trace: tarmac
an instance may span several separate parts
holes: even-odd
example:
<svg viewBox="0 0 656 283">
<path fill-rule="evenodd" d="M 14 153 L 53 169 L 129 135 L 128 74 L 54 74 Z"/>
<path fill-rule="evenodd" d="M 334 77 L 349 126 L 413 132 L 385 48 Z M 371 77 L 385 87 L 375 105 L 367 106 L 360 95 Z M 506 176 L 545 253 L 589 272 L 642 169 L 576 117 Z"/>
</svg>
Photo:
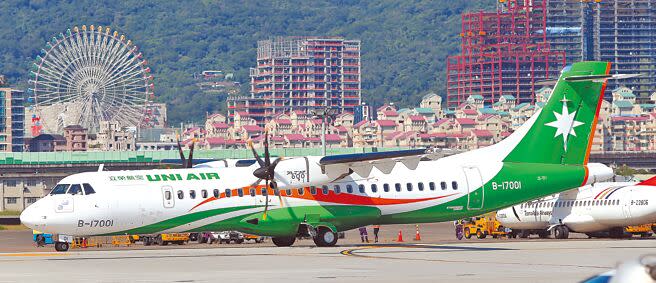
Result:
<svg viewBox="0 0 656 283">
<path fill-rule="evenodd" d="M 391 238 L 396 227 L 388 227 L 381 243 L 362 244 L 356 232 L 351 231 L 333 248 L 315 248 L 310 240 L 299 241 L 293 247 L 277 248 L 268 243 L 262 244 L 223 245 L 192 244 L 180 246 L 152 247 L 133 246 L 129 248 L 75 249 L 65 253 L 52 252 L 52 247 L 36 249 L 28 240 L 30 247 L 20 247 L 26 231 L 1 231 L 0 240 L 0 282 L 77 282 L 81 281 L 102 282 L 356 282 L 576 282 L 614 268 L 618 262 L 637 257 L 644 254 L 656 254 L 655 240 L 638 238 L 617 240 L 579 238 L 566 240 L 542 239 L 485 239 L 455 240 L 449 223 L 426 225 L 422 241 L 412 241 L 412 235 L 405 232 L 405 243 L 394 243 Z M 14 252 L 5 245 L 14 237 Z M 414 225 L 404 225 L 400 230 L 413 231 Z"/>
</svg>

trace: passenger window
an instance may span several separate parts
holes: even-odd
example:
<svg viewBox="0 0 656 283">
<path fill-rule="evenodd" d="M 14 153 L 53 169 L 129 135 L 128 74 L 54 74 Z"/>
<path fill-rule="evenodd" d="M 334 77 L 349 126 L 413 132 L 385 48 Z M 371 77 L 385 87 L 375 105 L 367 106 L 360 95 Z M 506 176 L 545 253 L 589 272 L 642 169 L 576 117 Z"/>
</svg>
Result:
<svg viewBox="0 0 656 283">
<path fill-rule="evenodd" d="M 87 195 L 94 194 L 95 192 L 95 191 L 90 184 L 86 183 L 83 184 L 84 194 Z"/>
<path fill-rule="evenodd" d="M 72 184 L 68 191 L 68 194 L 75 195 L 80 195 L 84 194 L 82 192 L 81 186 L 78 184 Z"/>
<path fill-rule="evenodd" d="M 323 193 L 324 195 L 328 195 L 329 191 L 329 190 L 328 186 L 324 185 L 322 187 Z"/>
<path fill-rule="evenodd" d="M 226 189 L 225 193 L 226 197 L 231 197 L 232 193 L 232 190 L 228 189 Z"/>
<path fill-rule="evenodd" d="M 50 195 L 65 194 L 70 185 L 68 184 L 57 184 L 51 191 Z"/>
<path fill-rule="evenodd" d="M 447 189 L 447 185 L 446 182 L 442 182 L 440 183 L 441 187 L 442 190 L 446 190 Z"/>
<path fill-rule="evenodd" d="M 252 187 L 249 191 L 251 196 L 254 197 L 255 197 L 256 193 L 255 189 L 253 188 Z"/>
<path fill-rule="evenodd" d="M 341 193 L 341 189 L 340 185 L 334 185 L 334 190 L 336 194 L 340 194 Z"/>
<path fill-rule="evenodd" d="M 237 192 L 239 197 L 243 197 L 244 196 L 244 192 L 242 188 L 238 189 Z"/>
<path fill-rule="evenodd" d="M 315 186 L 311 186 L 310 188 L 310 192 L 312 195 L 316 195 L 317 191 L 316 192 L 316 188 Z"/>
<path fill-rule="evenodd" d="M 280 190 L 276 188 L 272 191 L 274 191 L 274 195 L 276 196 L 280 196 Z"/>
<path fill-rule="evenodd" d="M 453 190 L 457 190 L 458 188 L 458 183 L 456 181 L 452 181 L 452 186 Z"/>
<path fill-rule="evenodd" d="M 412 191 L 413 190 L 413 186 L 412 183 L 408 183 L 407 182 L 406 187 L 408 191 Z"/>
<path fill-rule="evenodd" d="M 184 198 L 184 194 L 182 190 L 178 190 L 177 193 L 177 195 L 178 199 L 182 199 Z"/>
<path fill-rule="evenodd" d="M 383 188 L 384 192 L 389 192 L 390 188 L 389 189 L 389 184 L 385 183 L 384 185 L 383 183 Z"/>
<path fill-rule="evenodd" d="M 371 191 L 374 193 L 378 192 L 377 191 L 377 185 L 375 184 L 371 184 Z"/>
<path fill-rule="evenodd" d="M 346 184 L 346 190 L 348 194 L 353 193 L 353 189 L 352 185 L 348 184 L 347 186 Z"/>
<path fill-rule="evenodd" d="M 400 183 L 396 183 L 395 186 L 395 190 L 398 192 L 402 191 L 401 190 L 401 185 Z"/>
<path fill-rule="evenodd" d="M 167 200 L 171 200 L 171 192 L 169 191 L 165 191 L 165 199 Z"/>
<path fill-rule="evenodd" d="M 291 196 L 292 194 L 292 189 L 290 188 L 288 189 L 286 189 L 286 196 Z"/>
<path fill-rule="evenodd" d="M 269 193 L 268 188 L 263 188 L 261 191 L 262 196 L 267 196 Z"/>
<path fill-rule="evenodd" d="M 435 189 L 435 183 L 433 182 L 429 182 L 429 189 L 432 191 L 436 190 Z"/>
<path fill-rule="evenodd" d="M 359 187 L 359 192 L 363 194 L 365 193 L 365 186 L 362 184 L 361 184 L 357 187 Z"/>
<path fill-rule="evenodd" d="M 423 191 L 424 189 L 424 185 L 421 181 L 419 184 L 418 182 L 418 189 L 419 191 Z"/>
<path fill-rule="evenodd" d="M 202 198 L 206 198 L 208 197 L 208 193 L 207 190 L 201 190 L 201 194 Z"/>
<path fill-rule="evenodd" d="M 297 190 L 299 195 L 303 195 L 304 193 L 304 188 L 298 188 Z"/>
<path fill-rule="evenodd" d="M 189 194 L 191 199 L 195 199 L 196 195 L 196 194 L 195 190 L 190 190 Z"/>
</svg>

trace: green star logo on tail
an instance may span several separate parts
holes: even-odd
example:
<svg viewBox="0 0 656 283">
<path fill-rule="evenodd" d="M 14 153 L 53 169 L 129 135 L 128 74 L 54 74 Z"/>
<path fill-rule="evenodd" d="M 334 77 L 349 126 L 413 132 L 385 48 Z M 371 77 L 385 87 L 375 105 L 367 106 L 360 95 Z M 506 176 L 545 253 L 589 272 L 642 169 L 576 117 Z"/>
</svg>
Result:
<svg viewBox="0 0 656 283">
<path fill-rule="evenodd" d="M 563 137 L 564 145 L 564 150 L 567 151 L 567 143 L 569 135 L 576 136 L 574 128 L 578 126 L 583 125 L 583 123 L 575 120 L 577 110 L 571 113 L 570 114 L 567 105 L 568 99 L 564 96 L 561 102 L 563 103 L 562 110 L 560 114 L 554 111 L 553 112 L 556 118 L 556 120 L 552 122 L 544 124 L 547 126 L 553 127 L 557 129 L 554 138 L 560 135 L 564 136 Z"/>
</svg>

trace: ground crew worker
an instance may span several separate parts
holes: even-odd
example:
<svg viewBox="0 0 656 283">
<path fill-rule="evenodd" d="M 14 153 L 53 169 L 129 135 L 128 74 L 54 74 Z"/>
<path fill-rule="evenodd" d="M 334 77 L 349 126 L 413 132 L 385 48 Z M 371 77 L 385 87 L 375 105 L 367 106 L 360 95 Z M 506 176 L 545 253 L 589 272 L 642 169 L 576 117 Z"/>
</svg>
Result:
<svg viewBox="0 0 656 283">
<path fill-rule="evenodd" d="M 374 238 L 375 243 L 377 243 L 379 239 L 378 238 L 378 234 L 380 229 L 380 225 L 376 224 L 377 225 L 373 225 L 373 229 L 375 240 Z"/>
<path fill-rule="evenodd" d="M 359 232 L 361 237 L 361 240 L 364 244 L 365 240 L 368 244 L 369 242 L 368 237 L 367 230 L 365 226 L 359 228 Z"/>
</svg>

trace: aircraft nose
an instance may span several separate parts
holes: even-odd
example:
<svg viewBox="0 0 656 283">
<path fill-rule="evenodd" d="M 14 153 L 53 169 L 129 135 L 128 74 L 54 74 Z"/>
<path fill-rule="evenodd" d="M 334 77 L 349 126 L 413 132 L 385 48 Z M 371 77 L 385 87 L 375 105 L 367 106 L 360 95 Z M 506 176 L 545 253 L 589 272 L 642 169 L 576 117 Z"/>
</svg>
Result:
<svg viewBox="0 0 656 283">
<path fill-rule="evenodd" d="M 24 210 L 20 215 L 20 220 L 22 224 L 26 226 L 35 230 L 38 230 L 43 227 L 45 220 L 43 215 L 41 215 L 40 211 L 36 203 L 24 209 Z"/>
</svg>

